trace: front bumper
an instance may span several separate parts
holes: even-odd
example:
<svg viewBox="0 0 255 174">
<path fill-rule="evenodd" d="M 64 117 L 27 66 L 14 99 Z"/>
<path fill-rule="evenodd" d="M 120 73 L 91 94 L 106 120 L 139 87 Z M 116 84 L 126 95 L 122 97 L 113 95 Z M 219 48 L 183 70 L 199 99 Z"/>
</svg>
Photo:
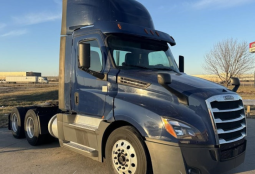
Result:
<svg viewBox="0 0 255 174">
<path fill-rule="evenodd" d="M 150 155 L 154 174 L 188 174 L 190 169 L 194 170 L 194 169 L 200 172 L 200 174 L 219 174 L 230 170 L 240 165 L 244 161 L 245 155 L 245 151 L 230 159 L 224 161 L 220 159 L 220 149 L 212 146 L 198 146 L 190 145 L 180 146 L 176 144 L 163 141 L 155 141 L 147 138 L 146 142 Z M 246 139 L 243 144 L 246 148 Z"/>
</svg>

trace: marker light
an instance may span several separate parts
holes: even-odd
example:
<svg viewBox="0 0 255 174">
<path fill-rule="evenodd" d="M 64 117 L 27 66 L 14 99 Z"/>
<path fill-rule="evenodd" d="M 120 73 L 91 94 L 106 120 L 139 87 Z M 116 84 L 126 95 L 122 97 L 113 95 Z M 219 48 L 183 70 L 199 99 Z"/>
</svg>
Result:
<svg viewBox="0 0 255 174">
<path fill-rule="evenodd" d="M 154 34 L 152 30 L 151 29 L 150 32 L 153 36 Z"/>
<path fill-rule="evenodd" d="M 155 33 L 158 35 L 156 36 L 160 36 L 158 32 L 156 30 Z"/>
<path fill-rule="evenodd" d="M 204 137 L 197 129 L 192 126 L 178 121 L 165 118 L 162 118 L 162 120 L 164 124 L 165 128 L 167 131 L 169 133 L 174 137 L 178 139 L 187 140 L 204 141 L 205 141 Z"/>
<path fill-rule="evenodd" d="M 150 33 L 146 30 L 148 29 L 144 29 L 144 31 L 148 34 Z"/>
<path fill-rule="evenodd" d="M 122 27 L 120 24 L 119 25 L 118 23 L 118 27 L 121 31 Z"/>
</svg>

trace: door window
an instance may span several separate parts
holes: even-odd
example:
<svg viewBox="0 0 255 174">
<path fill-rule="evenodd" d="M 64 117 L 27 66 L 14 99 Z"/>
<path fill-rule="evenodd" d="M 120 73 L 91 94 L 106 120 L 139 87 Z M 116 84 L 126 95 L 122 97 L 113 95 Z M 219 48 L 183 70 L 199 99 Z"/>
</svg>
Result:
<svg viewBox="0 0 255 174">
<path fill-rule="evenodd" d="M 92 40 L 90 41 L 89 41 L 84 42 L 90 44 L 90 67 L 89 69 L 93 71 L 100 72 L 102 69 L 102 53 L 100 49 L 100 47 L 97 41 L 96 40 Z"/>
</svg>

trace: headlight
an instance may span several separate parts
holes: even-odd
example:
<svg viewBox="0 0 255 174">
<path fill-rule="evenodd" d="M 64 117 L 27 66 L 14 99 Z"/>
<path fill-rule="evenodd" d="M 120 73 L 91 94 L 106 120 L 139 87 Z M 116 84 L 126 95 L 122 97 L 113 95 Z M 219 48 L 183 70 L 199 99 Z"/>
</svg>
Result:
<svg viewBox="0 0 255 174">
<path fill-rule="evenodd" d="M 179 121 L 169 119 L 165 118 L 162 118 L 162 120 L 167 131 L 169 133 L 173 136 L 178 139 L 185 140 L 203 141 L 205 141 L 205 139 L 203 135 L 197 129 L 190 125 L 183 123 Z"/>
</svg>

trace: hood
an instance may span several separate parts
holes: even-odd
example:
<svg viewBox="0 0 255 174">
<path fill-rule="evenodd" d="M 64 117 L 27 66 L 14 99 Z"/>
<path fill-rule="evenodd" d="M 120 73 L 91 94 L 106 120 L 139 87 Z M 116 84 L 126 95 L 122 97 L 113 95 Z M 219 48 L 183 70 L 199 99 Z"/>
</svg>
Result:
<svg viewBox="0 0 255 174">
<path fill-rule="evenodd" d="M 184 85 L 184 84 L 194 88 L 206 89 L 210 88 L 217 89 L 224 89 L 226 88 L 222 86 L 212 82 L 199 78 L 191 76 L 184 74 L 179 75 L 179 74 L 174 73 L 170 73 L 172 78 L 172 82 L 180 85 Z"/>
<path fill-rule="evenodd" d="M 132 103 L 132 105 L 136 105 L 146 109 L 160 116 L 163 116 L 182 121 L 182 122 L 187 123 L 195 127 L 201 132 L 207 133 L 208 140 L 208 144 L 215 144 L 214 132 L 211 120 L 205 100 L 212 96 L 225 94 L 226 95 L 235 93 L 222 86 L 212 82 L 198 78 L 187 75 L 183 73 L 178 73 L 166 71 L 142 70 L 121 70 L 118 76 L 132 79 L 143 82 L 150 83 L 150 86 L 142 89 L 138 87 L 134 87 L 130 86 L 124 84 L 119 86 L 119 92 L 116 98 L 119 100 L 122 100 L 128 103 Z M 159 85 L 157 77 L 158 73 L 165 73 L 170 74 L 172 80 L 171 84 L 165 85 Z M 181 103 L 179 99 L 182 99 L 182 97 L 188 100 L 188 104 Z M 175 90 L 173 93 L 168 87 Z"/>
<path fill-rule="evenodd" d="M 170 86 L 178 86 L 179 90 L 184 91 L 188 89 L 186 88 L 207 89 L 223 89 L 227 90 L 225 87 L 215 83 L 199 78 L 188 75 L 184 73 L 177 73 L 170 71 L 154 71 L 150 70 L 146 71 L 136 70 L 121 70 L 120 74 L 118 75 L 131 78 L 138 80 L 144 81 L 153 84 L 157 85 L 158 83 L 157 78 L 157 74 L 159 73 L 163 73 L 170 74 L 172 79 L 172 82 Z"/>
<path fill-rule="evenodd" d="M 159 94 L 162 90 L 162 86 L 158 83 L 157 77 L 158 73 L 164 73 L 169 74 L 171 75 L 172 83 L 168 85 L 171 88 L 175 90 L 189 98 L 192 96 L 196 98 L 201 98 L 199 99 L 205 100 L 210 97 L 214 95 L 227 94 L 235 94 L 234 92 L 221 85 L 199 78 L 187 75 L 188 74 L 182 73 L 178 73 L 171 71 L 160 71 L 148 70 L 144 71 L 138 70 L 121 70 L 119 74 L 119 76 L 130 78 L 144 82 L 150 83 L 152 85 L 146 89 L 151 90 L 155 92 L 159 92 Z"/>
</svg>

